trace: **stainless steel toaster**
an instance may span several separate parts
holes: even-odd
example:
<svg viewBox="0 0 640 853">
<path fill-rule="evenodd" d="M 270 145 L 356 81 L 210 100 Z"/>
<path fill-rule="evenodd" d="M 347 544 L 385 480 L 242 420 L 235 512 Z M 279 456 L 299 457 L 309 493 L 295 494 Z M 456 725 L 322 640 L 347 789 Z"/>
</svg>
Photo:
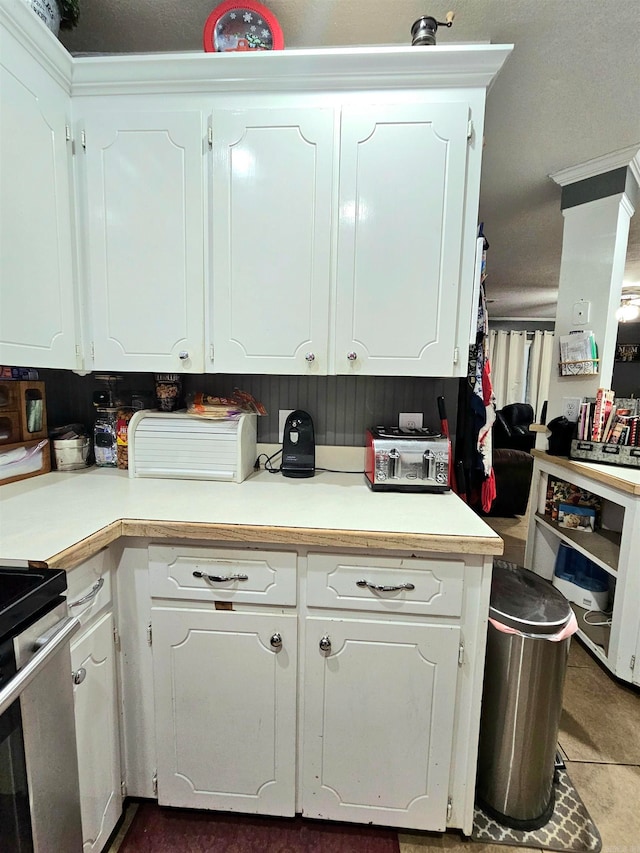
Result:
<svg viewBox="0 0 640 853">
<path fill-rule="evenodd" d="M 365 466 L 365 478 L 373 491 L 397 491 L 444 492 L 450 490 L 449 475 L 450 442 L 448 438 L 427 428 L 417 429 L 404 429 L 397 427 L 376 426 L 366 431 Z"/>
</svg>

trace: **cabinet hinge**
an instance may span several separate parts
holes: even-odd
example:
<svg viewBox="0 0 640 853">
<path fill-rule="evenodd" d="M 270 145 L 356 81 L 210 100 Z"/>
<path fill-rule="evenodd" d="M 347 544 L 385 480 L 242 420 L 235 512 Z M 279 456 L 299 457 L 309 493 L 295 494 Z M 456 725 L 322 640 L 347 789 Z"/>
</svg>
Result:
<svg viewBox="0 0 640 853">
<path fill-rule="evenodd" d="M 113 637 L 115 649 L 120 652 L 120 636 L 117 628 L 115 627 L 114 626 L 113 633 Z"/>
<path fill-rule="evenodd" d="M 121 780 L 121 795 L 124 799 L 127 795 L 127 787 L 126 782 L 125 780 Z"/>
<path fill-rule="evenodd" d="M 464 654 L 465 652 L 464 643 L 461 642 L 459 645 L 458 660 L 458 666 L 462 666 L 464 662 Z"/>
<path fill-rule="evenodd" d="M 214 360 L 214 349 L 213 345 L 210 345 L 209 350 L 209 358 L 212 363 Z"/>
<path fill-rule="evenodd" d="M 447 824 L 450 823 L 452 815 L 452 799 L 448 797 L 447 803 L 446 816 L 446 820 Z"/>
<path fill-rule="evenodd" d="M 211 125 L 209 125 L 208 128 L 208 144 L 211 149 L 213 146 L 213 129 Z"/>
<path fill-rule="evenodd" d="M 630 663 L 630 669 L 633 671 L 635 667 L 636 657 L 634 654 L 631 658 Z"/>
<path fill-rule="evenodd" d="M 80 134 L 81 145 L 83 149 L 86 149 L 86 134 L 85 130 L 82 130 Z"/>
<path fill-rule="evenodd" d="M 94 360 L 95 358 L 94 342 L 92 341 L 90 344 L 90 351 L 91 359 Z"/>
<path fill-rule="evenodd" d="M 471 140 L 473 133 L 474 128 L 472 119 L 468 121 L 467 130 L 467 140 Z"/>
<path fill-rule="evenodd" d="M 65 138 L 66 142 L 71 142 L 72 138 L 71 131 L 71 129 L 69 125 L 65 125 Z"/>
<path fill-rule="evenodd" d="M 154 771 L 152 779 L 152 789 L 155 796 L 157 796 L 158 790 L 158 782 L 157 771 Z"/>
<path fill-rule="evenodd" d="M 152 644 L 152 626 L 150 622 L 147 628 L 147 641 L 149 646 L 153 645 Z"/>
<path fill-rule="evenodd" d="M 453 363 L 454 365 L 458 364 L 459 358 L 459 348 L 455 346 L 453 353 Z"/>
<path fill-rule="evenodd" d="M 79 344 L 75 344 L 75 353 L 77 358 L 79 359 L 81 356 L 81 348 Z"/>
</svg>

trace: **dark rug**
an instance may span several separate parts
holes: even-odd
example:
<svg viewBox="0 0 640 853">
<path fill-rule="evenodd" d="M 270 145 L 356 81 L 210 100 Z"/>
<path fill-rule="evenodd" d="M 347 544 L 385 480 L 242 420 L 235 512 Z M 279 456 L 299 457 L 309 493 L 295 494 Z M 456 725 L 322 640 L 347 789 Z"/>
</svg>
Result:
<svg viewBox="0 0 640 853">
<path fill-rule="evenodd" d="M 555 790 L 555 807 L 549 822 L 538 830 L 526 832 L 509 828 L 499 823 L 477 806 L 475 807 L 472 834 L 472 839 L 477 842 L 531 847 L 553 851 L 575 851 L 575 853 L 598 853 L 602 846 L 601 837 L 586 808 L 570 780 L 565 767 L 557 765 L 554 784 Z"/>
<path fill-rule="evenodd" d="M 399 853 L 397 831 L 386 828 L 311 820 L 300 817 L 282 818 L 197 811 L 159 807 L 155 802 L 141 802 L 119 849 L 119 853 L 331 853 Z"/>
</svg>

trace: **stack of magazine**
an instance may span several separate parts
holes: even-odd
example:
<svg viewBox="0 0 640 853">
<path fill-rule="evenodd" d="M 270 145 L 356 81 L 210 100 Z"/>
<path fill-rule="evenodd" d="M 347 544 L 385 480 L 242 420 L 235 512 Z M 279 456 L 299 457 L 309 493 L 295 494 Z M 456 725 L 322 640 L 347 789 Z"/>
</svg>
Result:
<svg viewBox="0 0 640 853">
<path fill-rule="evenodd" d="M 582 331 L 573 331 L 566 335 L 561 335 L 559 339 L 560 353 L 560 376 L 594 374 L 598 372 L 598 358 L 596 342 L 592 330 L 584 330 Z"/>
</svg>

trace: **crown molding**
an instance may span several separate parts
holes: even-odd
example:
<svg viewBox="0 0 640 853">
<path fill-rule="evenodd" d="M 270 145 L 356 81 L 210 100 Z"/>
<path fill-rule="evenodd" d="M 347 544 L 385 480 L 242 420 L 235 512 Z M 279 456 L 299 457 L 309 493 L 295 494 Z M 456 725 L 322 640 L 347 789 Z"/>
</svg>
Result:
<svg viewBox="0 0 640 853">
<path fill-rule="evenodd" d="M 57 38 L 36 15 L 24 0 L 0 0 L 0 25 L 8 33 L 27 51 L 34 56 L 56 82 L 70 95 L 71 85 L 73 58 Z"/>
<path fill-rule="evenodd" d="M 78 57 L 73 60 L 72 95 L 168 93 L 286 91 L 316 91 L 399 87 L 428 89 L 434 87 L 487 89 L 513 49 L 512 45 L 473 45 L 424 47 L 380 46 L 259 51 L 250 54 L 220 53 L 181 53 Z"/>
<path fill-rule="evenodd" d="M 563 187 L 570 184 L 606 173 L 622 167 L 628 167 L 636 181 L 640 186 L 640 142 L 633 145 L 587 161 L 577 165 L 563 169 L 549 175 L 554 182 Z"/>
</svg>

